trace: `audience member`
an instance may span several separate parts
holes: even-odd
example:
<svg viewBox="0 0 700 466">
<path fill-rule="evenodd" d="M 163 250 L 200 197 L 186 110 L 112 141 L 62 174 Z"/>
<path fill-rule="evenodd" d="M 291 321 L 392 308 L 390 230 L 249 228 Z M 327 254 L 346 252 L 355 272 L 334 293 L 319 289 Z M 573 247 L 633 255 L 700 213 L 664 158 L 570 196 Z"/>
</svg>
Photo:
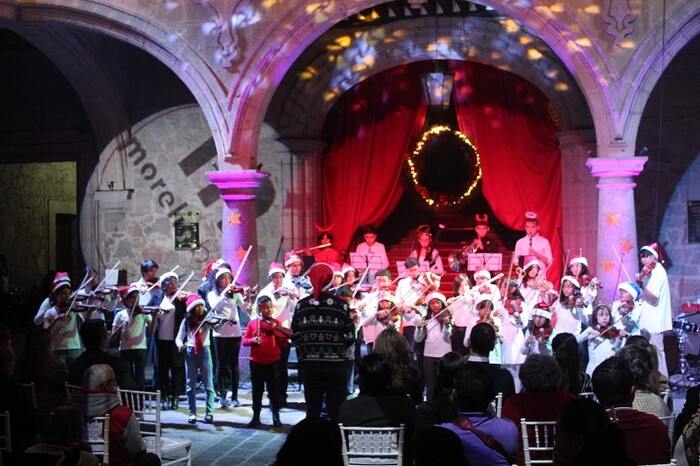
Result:
<svg viewBox="0 0 700 466">
<path fill-rule="evenodd" d="M 492 417 L 487 413 L 488 408 L 495 395 L 495 386 L 493 378 L 484 366 L 471 364 L 461 368 L 456 375 L 453 396 L 460 411 L 459 415 L 450 423 L 444 423 L 440 426 L 450 429 L 458 435 L 463 445 L 464 455 L 469 464 L 480 465 L 500 465 L 509 466 L 518 451 L 518 430 L 511 420 Z"/>
<path fill-rule="evenodd" d="M 88 367 L 83 375 L 82 386 L 85 393 L 78 395 L 71 400 L 87 419 L 99 416 L 110 415 L 109 426 L 109 461 L 111 466 L 132 465 L 160 465 L 160 459 L 153 453 L 148 453 L 140 432 L 139 422 L 130 408 L 122 405 L 118 395 L 116 379 L 112 368 L 106 364 L 96 364 Z"/>
<path fill-rule="evenodd" d="M 429 466 L 433 465 L 448 466 L 468 466 L 469 464 L 464 457 L 463 448 L 461 441 L 458 435 L 453 431 L 440 426 L 430 425 L 416 432 L 412 444 L 412 448 L 415 466 Z"/>
<path fill-rule="evenodd" d="M 525 391 L 509 397 L 504 404 L 502 414 L 503 418 L 512 420 L 520 431 L 520 419 L 524 418 L 531 421 L 555 421 L 559 415 L 562 407 L 566 402 L 576 398 L 573 394 L 559 389 L 561 377 L 561 370 L 553 356 L 535 353 L 528 356 L 519 371 L 519 377 Z M 532 452 L 533 459 L 547 458 L 546 454 L 539 452 Z M 521 446 L 518 455 L 518 464 L 523 464 L 524 460 Z M 530 434 L 534 436 L 534 431 Z"/>
<path fill-rule="evenodd" d="M 131 377 L 124 363 L 119 357 L 107 352 L 109 341 L 109 336 L 104 321 L 98 320 L 86 320 L 80 328 L 80 337 L 85 350 L 82 354 L 73 361 L 68 371 L 68 383 L 75 385 L 81 385 L 84 372 L 89 367 L 95 364 L 106 364 L 111 367 L 117 379 L 118 386 L 125 389 L 138 389 L 136 383 Z"/>
<path fill-rule="evenodd" d="M 33 405 L 28 390 L 12 379 L 15 365 L 15 353 L 11 346 L 0 346 L 0 395 L 0 412 L 9 412 L 11 424 L 11 446 L 13 451 L 22 451 L 36 441 L 36 436 L 41 429 L 41 422 L 39 414 Z"/>
<path fill-rule="evenodd" d="M 343 466 L 341 431 L 337 423 L 324 418 L 311 418 L 307 417 L 294 426 L 289 433 L 284 443 L 278 452 L 272 466 Z"/>
<path fill-rule="evenodd" d="M 638 411 L 632 408 L 632 404 L 634 397 L 633 375 L 626 362 L 618 356 L 613 356 L 600 364 L 593 373 L 592 382 L 595 395 L 602 406 L 606 408 L 625 436 L 627 454 L 638 464 L 661 464 L 669 462 L 671 449 L 667 428 L 662 421 L 655 416 Z"/>
<path fill-rule="evenodd" d="M 652 392 L 650 386 L 650 378 L 652 362 L 650 352 L 642 347 L 635 345 L 622 347 L 616 354 L 624 360 L 628 365 L 633 375 L 633 382 L 635 389 L 635 393 L 632 407 L 639 411 L 654 415 L 658 417 L 671 415 L 671 412 L 660 396 Z"/>
<path fill-rule="evenodd" d="M 413 434 L 416 415 L 415 405 L 409 398 L 391 392 L 389 386 L 391 379 L 391 365 L 384 357 L 376 352 L 361 358 L 359 365 L 359 379 L 360 393 L 356 398 L 346 401 L 341 405 L 338 420 L 342 424 L 350 426 L 373 427 L 397 427 L 403 423 L 405 439 L 411 439 Z M 407 442 L 404 446 L 404 457 L 409 465 L 411 456 L 407 448 L 411 444 Z"/>
<path fill-rule="evenodd" d="M 56 464 L 64 464 L 72 448 L 79 448 L 79 458 L 81 466 L 97 466 L 99 462 L 98 458 L 91 453 L 90 446 L 84 440 L 84 429 L 85 421 L 79 410 L 71 406 L 61 406 L 56 409 L 51 416 L 47 426 L 40 434 L 40 443 L 29 448 L 24 452 L 34 454 L 49 455 L 56 458 Z"/>
<path fill-rule="evenodd" d="M 458 353 L 453 351 L 445 354 L 439 361 L 437 371 L 437 383 L 433 399 L 418 405 L 416 411 L 415 435 L 426 427 L 451 421 L 458 415 L 459 411 L 452 397 L 452 392 L 454 388 L 454 379 L 457 372 L 464 363 L 463 357 Z"/>
<path fill-rule="evenodd" d="M 417 404 L 423 401 L 423 396 L 422 385 L 418 368 L 412 359 L 412 355 L 407 340 L 396 330 L 392 328 L 388 328 L 380 333 L 376 338 L 373 347 L 373 352 L 381 355 L 391 364 L 392 372 L 392 378 L 390 386 L 393 393 L 408 396 Z"/>
<path fill-rule="evenodd" d="M 669 392 L 668 401 L 668 406 L 671 411 L 673 411 L 673 398 L 670 392 L 670 382 L 668 378 L 659 371 L 659 352 L 655 346 L 651 344 L 647 338 L 642 335 L 634 335 L 627 338 L 625 346 L 638 346 L 648 351 L 651 356 L 652 366 L 649 378 L 650 391 L 658 395 L 662 395 L 662 392 L 667 391 Z"/>
<path fill-rule="evenodd" d="M 489 363 L 489 355 L 496 345 L 496 333 L 494 327 L 487 323 L 481 323 L 474 326 L 471 331 L 469 339 L 470 343 L 467 359 L 467 363 L 478 364 L 483 364 L 489 371 L 494 378 L 496 392 L 503 394 L 503 401 L 515 393 L 515 387 L 513 377 L 509 371 L 499 365 Z"/>
<path fill-rule="evenodd" d="M 559 388 L 576 396 L 582 392 L 589 392 L 591 389 L 590 377 L 586 372 L 581 369 L 581 359 L 579 353 L 579 347 L 575 335 L 568 333 L 556 334 L 552 341 L 552 346 L 553 354 L 560 367 L 562 374 L 561 380 Z"/>
<path fill-rule="evenodd" d="M 564 405 L 557 421 L 556 428 L 554 450 L 554 461 L 559 466 L 587 466 L 591 465 L 606 466 L 629 466 L 634 464 L 628 456 L 625 450 L 625 437 L 601 406 L 593 400 L 585 398 L 580 398 L 569 401 Z"/>
</svg>

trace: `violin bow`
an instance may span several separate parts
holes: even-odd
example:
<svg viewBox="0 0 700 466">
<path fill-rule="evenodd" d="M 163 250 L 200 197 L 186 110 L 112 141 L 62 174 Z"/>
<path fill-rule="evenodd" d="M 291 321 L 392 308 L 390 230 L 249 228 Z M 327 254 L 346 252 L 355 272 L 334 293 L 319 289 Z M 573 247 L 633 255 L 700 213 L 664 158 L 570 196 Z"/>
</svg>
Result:
<svg viewBox="0 0 700 466">
<path fill-rule="evenodd" d="M 367 268 L 360 279 L 359 283 L 355 290 L 354 291 L 351 299 L 354 300 L 356 295 L 358 291 L 360 286 L 359 285 L 363 282 L 367 275 L 369 271 L 369 268 Z"/>
<path fill-rule="evenodd" d="M 119 260 L 105 275 L 105 276 L 99 284 L 95 288 L 96 290 L 101 288 L 106 282 L 107 280 L 120 264 L 122 260 Z"/>
<path fill-rule="evenodd" d="M 154 288 L 159 284 L 161 283 L 159 278 L 159 280 L 157 281 L 146 290 L 143 294 L 146 294 L 151 292 L 153 288 Z M 168 272 L 168 273 L 172 273 L 177 269 L 179 268 L 179 265 L 176 265 L 173 269 Z"/>
<path fill-rule="evenodd" d="M 622 257 L 618 254 L 613 244 L 611 247 L 617 259 L 621 269 L 624 273 L 628 281 L 632 281 L 622 261 Z"/>
<path fill-rule="evenodd" d="M 79 286 L 74 295 L 66 312 L 66 313 L 70 312 L 70 311 L 73 307 L 78 295 L 78 291 L 87 283 L 87 279 L 89 275 L 90 271 L 87 271 L 81 282 L 80 286 Z"/>
<path fill-rule="evenodd" d="M 173 297 L 175 297 L 179 295 L 191 279 L 195 273 L 196 272 L 192 271 L 187 278 L 177 290 L 173 295 Z M 172 299 L 167 297 L 168 296 L 164 296 L 164 299 L 167 299 L 172 305 Z"/>
<path fill-rule="evenodd" d="M 538 276 L 532 289 L 529 290 L 527 296 L 524 297 L 524 301 L 528 302 L 528 300 L 530 297 L 533 291 L 537 289 L 538 287 L 546 277 L 546 273 L 550 267 L 553 263 L 553 262 L 554 261 L 550 262 Z"/>
</svg>

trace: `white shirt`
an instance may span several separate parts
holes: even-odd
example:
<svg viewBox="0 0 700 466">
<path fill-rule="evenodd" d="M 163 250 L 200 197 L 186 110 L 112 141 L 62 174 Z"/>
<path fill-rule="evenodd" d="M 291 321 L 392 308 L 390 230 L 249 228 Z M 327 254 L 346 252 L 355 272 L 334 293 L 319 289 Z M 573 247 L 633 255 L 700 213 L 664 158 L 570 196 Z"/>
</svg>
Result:
<svg viewBox="0 0 700 466">
<path fill-rule="evenodd" d="M 237 337 L 241 337 L 242 333 L 240 323 L 240 317 L 238 311 L 238 303 L 244 304 L 242 296 L 238 293 L 235 293 L 233 299 L 220 296 L 215 289 L 209 292 L 207 296 L 207 301 L 211 309 L 211 315 L 222 319 L 222 324 L 214 327 L 214 337 L 222 338 Z"/>
<path fill-rule="evenodd" d="M 371 262 L 377 264 L 374 261 L 380 260 L 380 264 L 379 269 L 387 269 L 389 265 L 388 259 L 385 248 L 383 244 L 379 242 L 375 242 L 373 245 L 369 246 L 365 241 L 357 245 L 356 252 L 357 254 L 369 256 L 368 258 Z"/>
<path fill-rule="evenodd" d="M 670 297 L 670 292 L 667 274 L 664 268 L 661 264 L 657 263 L 651 272 L 649 278 L 645 287 L 654 295 L 658 298 L 657 304 L 653 305 L 645 299 L 643 292 L 640 297 L 641 307 L 641 312 L 640 327 L 652 333 L 659 333 L 672 329 L 672 311 Z"/>
<path fill-rule="evenodd" d="M 532 239 L 532 248 L 540 254 L 546 257 L 549 263 L 551 263 L 553 259 L 549 240 L 538 234 L 529 238 L 527 235 L 516 242 L 512 262 L 517 265 L 520 256 L 527 256 L 531 254 L 529 252 L 530 248 L 530 242 Z"/>
</svg>

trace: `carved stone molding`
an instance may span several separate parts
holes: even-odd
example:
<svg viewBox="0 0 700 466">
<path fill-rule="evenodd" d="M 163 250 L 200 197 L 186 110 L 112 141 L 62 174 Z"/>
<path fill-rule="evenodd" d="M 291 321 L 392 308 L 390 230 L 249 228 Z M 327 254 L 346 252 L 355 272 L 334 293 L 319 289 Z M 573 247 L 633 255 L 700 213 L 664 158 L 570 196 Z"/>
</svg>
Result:
<svg viewBox="0 0 700 466">
<path fill-rule="evenodd" d="M 246 21 L 243 14 L 237 11 L 241 5 L 247 3 L 245 0 L 234 1 L 232 0 L 215 1 L 209 0 L 194 0 L 195 4 L 205 9 L 209 12 L 211 19 L 209 22 L 203 24 L 203 31 L 210 36 L 215 36 L 217 47 L 214 58 L 215 62 L 220 64 L 227 69 L 233 67 L 234 63 L 240 56 L 239 38 L 237 30 L 241 23 Z"/>
<path fill-rule="evenodd" d="M 634 28 L 632 23 L 636 20 L 638 15 L 631 8 L 628 0 L 604 0 L 603 9 L 601 13 L 601 17 L 604 23 L 608 25 L 606 32 L 615 38 L 615 43 L 619 44 L 629 35 L 633 32 Z"/>
</svg>

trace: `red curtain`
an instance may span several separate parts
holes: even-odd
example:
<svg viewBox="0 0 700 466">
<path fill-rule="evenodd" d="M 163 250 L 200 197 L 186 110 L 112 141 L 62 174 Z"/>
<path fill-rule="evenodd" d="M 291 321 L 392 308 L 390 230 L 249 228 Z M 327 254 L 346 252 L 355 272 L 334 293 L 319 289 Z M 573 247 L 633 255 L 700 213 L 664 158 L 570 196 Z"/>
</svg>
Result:
<svg viewBox="0 0 700 466">
<path fill-rule="evenodd" d="M 558 141 L 548 108 L 548 102 L 544 95 L 531 84 L 517 76 L 486 65 L 464 62 L 450 62 L 450 67 L 455 73 L 455 85 L 453 93 L 458 121 L 462 132 L 468 135 L 479 151 L 483 174 L 483 193 L 499 221 L 508 227 L 517 230 L 524 230 L 524 212 L 529 211 L 537 212 L 540 223 L 540 234 L 550 240 L 554 262 L 547 275 L 557 286 L 562 271 L 561 236 L 562 215 L 561 184 L 561 159 Z"/>
<path fill-rule="evenodd" d="M 560 153 L 554 127 L 547 109 L 547 99 L 534 86 L 514 75 L 489 66 L 465 62 L 450 62 L 449 66 L 455 73 L 455 87 L 453 93 L 460 128 L 475 144 L 480 154 L 483 173 L 483 192 L 499 221 L 509 228 L 524 231 L 524 211 L 535 211 L 540 218 L 540 233 L 550 240 L 555 261 L 547 276 L 557 284 L 561 272 L 561 184 Z M 333 232 L 338 250 L 348 247 L 356 228 L 365 224 L 380 225 L 395 208 L 403 192 L 402 168 L 409 150 L 422 131 L 426 110 L 419 76 L 430 68 L 430 63 L 423 62 L 397 67 L 364 80 L 343 95 L 339 104 L 339 114 L 333 140 L 327 149 L 323 164 L 324 221 L 326 225 L 334 225 Z"/>
<path fill-rule="evenodd" d="M 346 92 L 341 99 L 337 126 L 333 140 L 326 152 L 323 163 L 324 224 L 333 226 L 334 242 L 337 249 L 342 250 L 348 247 L 357 228 L 366 224 L 380 225 L 394 210 L 403 193 L 402 166 L 412 143 L 422 130 L 426 109 L 422 96 L 421 83 L 414 71 L 409 71 L 409 66 L 401 66 L 370 77 Z"/>
</svg>

